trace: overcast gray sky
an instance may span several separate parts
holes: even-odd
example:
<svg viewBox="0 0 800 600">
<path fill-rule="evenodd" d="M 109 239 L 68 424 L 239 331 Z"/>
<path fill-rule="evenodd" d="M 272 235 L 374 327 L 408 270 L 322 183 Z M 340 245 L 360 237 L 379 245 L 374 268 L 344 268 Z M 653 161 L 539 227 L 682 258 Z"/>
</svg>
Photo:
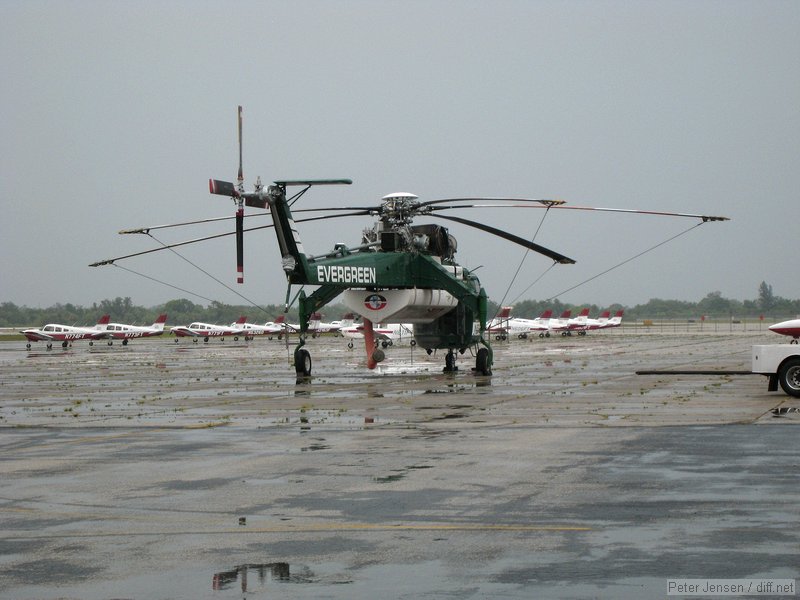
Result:
<svg viewBox="0 0 800 600">
<path fill-rule="evenodd" d="M 548 215 L 535 241 L 577 259 L 577 265 L 555 267 L 523 293 L 550 265 L 549 259 L 529 254 L 505 301 L 523 298 L 633 305 L 655 298 L 697 301 L 713 290 L 735 299 L 754 299 L 763 279 L 781 296 L 798 299 L 796 216 L 800 166 L 800 3 L 791 1 L 587 2 L 494 1 L 130 2 L 6 2 L 0 3 L 2 77 L 0 175 L 0 301 L 39 307 L 68 302 L 83 305 L 120 295 L 149 306 L 180 297 L 206 301 L 113 266 L 89 268 L 88 263 L 157 246 L 144 236 L 119 236 L 119 229 L 234 214 L 233 202 L 208 193 L 207 178 L 236 179 L 236 105 L 243 104 L 245 179 L 352 178 L 352 187 L 312 189 L 300 202 L 303 207 L 377 203 L 384 194 L 406 190 L 426 199 L 468 196 L 514 196 L 564 199 L 571 204 L 726 215 L 733 221 L 707 224 L 570 292 L 566 290 L 694 225 L 693 220 L 567 211 Z M 476 268 L 492 300 L 501 301 L 525 250 L 486 234 L 452 223 L 462 265 Z M 245 284 L 235 289 L 258 304 L 282 303 L 286 290 L 274 233 L 261 230 L 246 239 Z M 224 303 L 244 301 L 170 252 L 119 262 L 121 266 Z M 356 246 L 369 218 L 301 225 L 304 246 L 312 254 L 328 251 L 337 240 Z M 187 258 L 235 288 L 234 240 L 229 238 L 181 250 Z M 464 215 L 530 238 L 538 226 L 541 211 L 474 210 Z M 168 242 L 189 239 L 232 226 L 165 231 L 158 239 Z"/>
</svg>

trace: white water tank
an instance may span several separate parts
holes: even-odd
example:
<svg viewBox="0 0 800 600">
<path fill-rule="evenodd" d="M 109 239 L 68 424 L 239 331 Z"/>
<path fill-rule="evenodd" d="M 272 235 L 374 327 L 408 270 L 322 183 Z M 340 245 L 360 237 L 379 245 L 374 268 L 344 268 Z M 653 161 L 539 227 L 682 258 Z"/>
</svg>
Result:
<svg viewBox="0 0 800 600">
<path fill-rule="evenodd" d="M 454 308 L 458 303 L 457 299 L 445 290 L 412 288 L 412 289 L 373 290 L 359 289 L 349 289 L 342 294 L 343 302 L 348 308 L 375 323 L 429 323 L 442 316 Z"/>
</svg>

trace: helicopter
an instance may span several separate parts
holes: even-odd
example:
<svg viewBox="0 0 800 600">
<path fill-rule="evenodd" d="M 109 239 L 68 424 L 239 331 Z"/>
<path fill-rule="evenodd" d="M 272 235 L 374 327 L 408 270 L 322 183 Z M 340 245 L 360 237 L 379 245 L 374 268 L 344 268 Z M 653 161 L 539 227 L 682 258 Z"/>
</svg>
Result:
<svg viewBox="0 0 800 600">
<path fill-rule="evenodd" d="M 436 224 L 413 225 L 415 216 L 436 216 L 478 228 L 545 255 L 562 264 L 575 263 L 572 259 L 515 235 L 478 222 L 436 213 L 458 202 L 511 199 L 451 199 L 420 202 L 417 196 L 409 193 L 395 193 L 385 196 L 378 206 L 331 209 L 349 211 L 346 216 L 367 215 L 377 217 L 376 225 L 363 231 L 360 245 L 352 247 L 339 243 L 327 254 L 311 256 L 305 252 L 289 205 L 313 186 L 353 183 L 347 179 L 278 181 L 265 188 L 257 183 L 255 192 L 241 192 L 232 183 L 211 179 L 209 186 L 211 194 L 230 196 L 247 206 L 270 209 L 288 285 L 319 286 L 308 296 L 302 289 L 297 296 L 301 335 L 293 356 L 297 375 L 311 376 L 312 363 L 309 351 L 304 347 L 311 315 L 341 295 L 347 307 L 362 316 L 368 368 L 373 369 L 385 359 L 385 353 L 375 345 L 374 323 L 413 323 L 415 342 L 430 354 L 437 350 L 446 350 L 444 372 L 456 372 L 456 352 L 463 354 L 469 349 L 475 357 L 474 373 L 485 376 L 492 375 L 493 353 L 486 335 L 488 316 L 488 297 L 476 275 L 456 262 L 457 241 L 445 227 Z M 237 233 L 237 273 L 243 273 L 243 236 Z M 551 202 L 556 204 L 561 201 L 513 199 L 518 202 Z M 290 197 L 287 189 L 297 186 L 302 189 Z M 237 220 L 237 232 L 243 226 Z"/>
<path fill-rule="evenodd" d="M 242 108 L 238 106 L 239 165 L 236 183 L 215 179 L 209 179 L 209 193 L 231 198 L 235 205 L 235 227 L 238 283 L 244 283 L 244 232 L 267 227 L 274 228 L 287 282 L 286 307 L 288 311 L 292 285 L 302 286 L 296 296 L 300 321 L 298 342 L 292 355 L 297 378 L 309 378 L 313 372 L 310 351 L 305 347 L 312 315 L 340 296 L 350 310 L 362 316 L 367 368 L 375 369 L 386 357 L 376 342 L 374 324 L 413 323 L 414 341 L 430 355 L 439 350 L 446 351 L 443 372 L 457 372 L 456 357 L 469 351 L 475 361 L 473 371 L 478 376 L 492 376 L 493 353 L 488 334 L 488 297 L 475 272 L 456 262 L 457 241 L 447 228 L 438 224 L 413 224 L 416 217 L 437 218 L 479 229 L 549 258 L 556 264 L 575 264 L 574 259 L 509 232 L 480 222 L 442 213 L 447 210 L 494 206 L 528 208 L 589 210 L 663 215 L 698 218 L 703 222 L 729 220 L 725 217 L 624 209 L 566 206 L 564 200 L 491 197 L 450 198 L 421 201 L 417 195 L 405 192 L 387 194 L 376 205 L 297 209 L 293 212 L 333 212 L 338 213 L 294 220 L 292 207 L 311 187 L 353 184 L 351 179 L 276 180 L 266 187 L 258 176 L 252 191 L 245 191 L 242 161 Z M 373 226 L 363 230 L 360 243 L 352 247 L 337 242 L 328 253 L 316 255 L 306 253 L 296 224 L 300 222 L 354 216 L 368 216 L 375 219 Z M 245 206 L 269 211 L 273 224 L 244 230 Z M 90 266 L 113 264 L 118 260 L 228 234 L 220 234 L 94 263 Z M 149 233 L 151 229 L 175 226 L 166 225 L 124 231 L 119 233 Z M 225 217 L 179 224 L 184 225 L 225 219 Z M 304 286 L 318 286 L 307 296 Z"/>
<path fill-rule="evenodd" d="M 244 206 L 270 210 L 288 286 L 287 305 L 292 285 L 319 286 L 308 296 L 301 287 L 298 297 L 300 336 L 293 356 L 297 376 L 311 376 L 311 356 L 305 345 L 311 315 L 342 294 L 345 306 L 363 317 L 367 367 L 373 370 L 386 356 L 375 344 L 373 323 L 413 323 L 415 343 L 431 354 L 437 350 L 446 350 L 444 372 L 456 372 L 456 353 L 463 354 L 469 349 L 475 358 L 474 373 L 484 376 L 492 375 L 493 353 L 487 336 L 488 296 L 474 272 L 458 264 L 455 258 L 458 242 L 445 226 L 434 224 L 414 225 L 415 217 L 435 217 L 476 228 L 548 257 L 558 264 L 575 264 L 574 259 L 503 230 L 479 222 L 444 214 L 439 211 L 480 206 L 482 202 L 497 202 L 522 206 L 534 204 L 548 209 L 565 204 L 562 200 L 516 198 L 455 198 L 420 201 L 418 196 L 406 192 L 387 194 L 376 206 L 346 207 L 307 210 L 343 210 L 343 214 L 315 217 L 319 219 L 362 215 L 377 218 L 374 226 L 363 231 L 361 243 L 353 248 L 338 242 L 330 253 L 314 256 L 305 253 L 290 207 L 312 187 L 326 185 L 351 185 L 351 179 L 295 180 L 278 180 L 265 188 L 259 176 L 252 193 L 244 190 L 242 162 L 242 108 L 238 106 L 239 164 L 237 183 L 209 179 L 210 194 L 232 197 L 237 206 L 236 219 L 237 274 L 239 283 L 243 280 L 243 228 Z M 703 222 L 727 218 L 698 215 L 678 215 L 702 218 Z M 288 190 L 295 187 L 301 188 L 289 197 Z M 622 209 L 598 209 L 630 212 Z"/>
</svg>

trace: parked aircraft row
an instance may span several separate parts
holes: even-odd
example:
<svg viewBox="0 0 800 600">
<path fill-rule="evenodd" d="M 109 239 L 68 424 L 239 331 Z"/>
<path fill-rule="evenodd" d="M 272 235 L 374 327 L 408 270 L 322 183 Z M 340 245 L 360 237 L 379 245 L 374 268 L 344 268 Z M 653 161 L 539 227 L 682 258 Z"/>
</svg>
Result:
<svg viewBox="0 0 800 600">
<path fill-rule="evenodd" d="M 488 331 L 498 339 L 506 339 L 514 336 L 520 339 L 525 339 L 530 336 L 549 337 L 557 332 L 565 336 L 574 334 L 585 335 L 589 331 L 618 327 L 621 323 L 624 310 L 617 311 L 614 317 L 610 317 L 610 311 L 604 311 L 598 319 L 589 318 L 589 308 L 584 308 L 577 317 L 571 318 L 571 310 L 565 310 L 560 317 L 552 317 L 552 310 L 546 310 L 538 317 L 534 319 L 511 318 L 511 307 L 503 307 L 498 315 L 488 325 Z"/>
<path fill-rule="evenodd" d="M 546 311 L 536 319 L 510 318 L 510 307 L 504 307 L 499 315 L 489 323 L 489 332 L 501 340 L 513 336 L 523 339 L 538 333 L 540 337 L 549 337 L 554 331 L 570 336 L 574 331 L 583 336 L 587 331 L 619 326 L 622 316 L 622 310 L 610 319 L 608 310 L 597 319 L 590 319 L 586 308 L 577 318 L 570 318 L 570 311 L 566 311 L 558 318 L 552 318 L 552 311 Z M 103 315 L 94 327 L 82 327 L 50 323 L 39 329 L 27 329 L 22 332 L 28 340 L 27 347 L 31 348 L 31 342 L 45 341 L 49 350 L 56 341 L 66 348 L 74 340 L 89 340 L 90 345 L 99 340 L 106 340 L 110 346 L 114 340 L 121 340 L 125 346 L 130 339 L 159 336 L 166 332 L 165 326 L 167 315 L 162 313 L 151 326 L 140 326 L 110 322 L 110 315 Z M 207 341 L 213 337 L 223 338 L 227 336 L 252 340 L 256 336 L 281 337 L 287 334 L 299 332 L 300 325 L 286 322 L 284 316 L 278 316 L 275 320 L 261 324 L 248 323 L 244 316 L 230 325 L 222 325 L 194 322 L 187 326 L 174 326 L 167 330 L 176 336 L 176 344 L 181 337 Z M 342 320 L 325 323 L 318 312 L 311 316 L 309 330 L 313 338 L 322 333 L 338 333 L 348 339 L 348 346 L 353 348 L 353 339 L 364 339 L 364 326 L 355 322 L 353 313 L 346 314 Z M 414 329 L 412 324 L 379 324 L 372 329 L 376 343 L 385 347 L 407 340 L 413 344 Z"/>
<path fill-rule="evenodd" d="M 610 311 L 605 311 L 596 319 L 589 318 L 589 309 L 583 309 L 577 317 L 571 319 L 571 310 L 564 311 L 560 317 L 554 318 L 550 309 L 534 319 L 511 318 L 511 307 L 503 307 L 498 315 L 488 323 L 488 331 L 498 339 L 508 339 L 515 336 L 519 339 L 525 339 L 530 336 L 549 337 L 557 332 L 565 336 L 574 334 L 585 335 L 589 331 L 618 327 L 622 322 L 623 310 L 617 311 L 614 317 L 610 317 Z M 117 339 L 125 346 L 130 339 L 159 336 L 165 333 L 166 314 L 161 314 L 151 326 L 140 326 L 110 322 L 110 315 L 103 315 L 93 327 L 85 327 L 56 324 L 48 324 L 39 329 L 26 329 L 21 332 L 28 339 L 27 348 L 31 349 L 31 342 L 44 341 L 49 350 L 55 341 L 66 347 L 75 340 L 88 340 L 91 346 L 95 341 L 105 339 L 110 346 Z M 252 340 L 256 336 L 281 337 L 286 334 L 299 332 L 299 325 L 286 322 L 282 315 L 273 321 L 262 324 L 248 323 L 244 316 L 229 326 L 195 322 L 187 326 L 174 326 L 168 330 L 176 336 L 176 344 L 181 337 L 207 341 L 212 337 L 242 337 L 246 340 Z M 341 321 L 323 322 L 319 313 L 314 313 L 310 320 L 309 330 L 314 337 L 323 333 L 337 333 L 348 339 L 348 347 L 353 348 L 353 339 L 364 339 L 364 326 L 355 322 L 353 313 L 346 314 Z M 374 325 L 373 330 L 376 343 L 385 347 L 407 340 L 413 345 L 414 328 L 412 324 Z M 794 344 L 800 339 L 800 318 L 771 325 L 769 329 L 773 332 L 791 337 Z"/>
<path fill-rule="evenodd" d="M 28 339 L 27 348 L 30 349 L 32 342 L 44 341 L 49 350 L 55 342 L 60 342 L 63 348 L 77 340 L 89 340 L 90 345 L 99 340 L 106 340 L 110 346 L 114 340 L 122 340 L 122 345 L 127 345 L 130 339 L 157 336 L 164 334 L 167 314 L 161 314 L 151 326 L 140 326 L 116 323 L 110 323 L 110 315 L 103 315 L 94 327 L 84 327 L 56 324 L 48 324 L 41 328 L 27 329 L 20 332 Z M 247 323 L 244 316 L 229 326 L 195 322 L 187 326 L 174 326 L 168 331 L 176 336 L 176 343 L 180 337 L 192 338 L 196 341 L 201 338 L 207 341 L 212 337 L 220 337 L 233 336 L 237 341 L 240 336 L 247 340 L 252 340 L 256 335 L 281 336 L 287 333 L 299 331 L 299 325 L 286 323 L 283 316 L 277 317 L 274 322 L 268 322 L 262 325 Z M 319 314 L 313 314 L 310 323 L 310 330 L 313 336 L 323 333 L 337 331 L 341 325 L 336 323 L 323 323 Z"/>
</svg>

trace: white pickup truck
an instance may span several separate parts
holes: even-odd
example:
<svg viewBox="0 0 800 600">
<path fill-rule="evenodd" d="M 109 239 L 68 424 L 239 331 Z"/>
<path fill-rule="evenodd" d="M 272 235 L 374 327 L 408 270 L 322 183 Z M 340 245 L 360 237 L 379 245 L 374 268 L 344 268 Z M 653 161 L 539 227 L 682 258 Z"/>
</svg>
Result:
<svg viewBox="0 0 800 600">
<path fill-rule="evenodd" d="M 769 376 L 768 391 L 777 391 L 778 383 L 787 395 L 800 397 L 800 344 L 782 344 L 780 345 L 753 345 L 752 350 L 752 372 Z"/>
</svg>

